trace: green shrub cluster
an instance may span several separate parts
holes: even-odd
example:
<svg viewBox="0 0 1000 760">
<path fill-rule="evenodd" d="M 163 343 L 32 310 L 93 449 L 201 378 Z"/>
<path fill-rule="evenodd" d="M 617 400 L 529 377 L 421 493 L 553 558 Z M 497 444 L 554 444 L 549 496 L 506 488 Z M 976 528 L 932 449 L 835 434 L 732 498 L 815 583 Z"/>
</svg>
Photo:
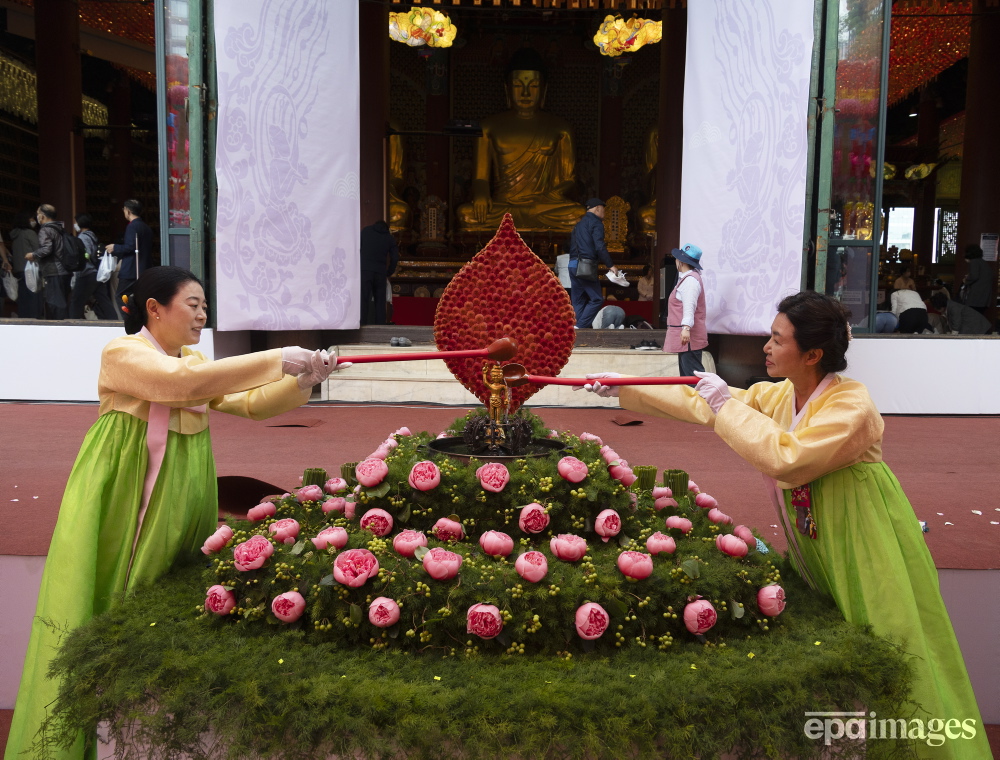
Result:
<svg viewBox="0 0 1000 760">
<path fill-rule="evenodd" d="M 500 494 L 483 490 L 476 475 L 477 459 L 466 463 L 440 455 L 433 457 L 441 472 L 441 484 L 427 492 L 416 491 L 407 481 L 413 464 L 429 458 L 429 433 L 397 437 L 400 445 L 385 459 L 389 474 L 378 486 L 358 490 L 353 520 L 337 512 L 324 513 L 320 501 L 299 502 L 293 494 L 276 500 L 276 515 L 260 522 L 234 521 L 234 539 L 212 561 L 204 579 L 206 588 L 219 583 L 236 594 L 237 606 L 223 619 L 197 608 L 215 626 L 283 624 L 271 613 L 271 601 L 280 594 L 297 590 L 306 600 L 306 613 L 290 626 L 303 629 L 314 642 L 456 656 L 547 654 L 568 658 L 581 651 L 636 647 L 668 651 L 676 641 L 692 639 L 683 622 L 686 603 L 700 597 L 713 603 L 719 620 L 706 636 L 710 643 L 765 634 L 782 619 L 767 619 L 756 607 L 760 587 L 781 581 L 787 566 L 778 555 L 753 550 L 740 560 L 718 551 L 714 538 L 732 528 L 713 524 L 687 491 L 675 494 L 679 507 L 656 510 L 649 490 L 628 489 L 610 476 L 597 444 L 564 433 L 565 453 L 586 462 L 590 474 L 578 485 L 564 480 L 556 470 L 560 454 L 515 460 L 509 467 L 510 481 Z M 378 538 L 358 526 L 364 512 L 380 508 L 394 516 L 393 534 L 405 528 L 426 532 L 429 548 L 440 546 L 464 557 L 458 577 L 440 582 L 428 576 L 420 559 L 400 556 L 392 547 L 392 535 Z M 616 564 L 622 550 L 646 551 L 646 539 L 657 530 L 675 537 L 677 552 L 653 557 L 653 575 L 638 581 L 625 577 Z M 370 550 L 380 562 L 378 574 L 356 590 L 335 582 L 332 572 L 337 553 L 358 548 Z M 477 603 L 496 605 L 504 619 L 504 631 L 494 639 L 482 640 L 466 632 L 466 612 Z M 255 535 L 267 536 L 276 550 L 263 568 L 241 572 L 234 567 L 233 547 Z M 599 603 L 610 616 L 610 628 L 595 642 L 581 640 L 575 630 L 575 611 L 586 602 Z M 571 532 L 587 539 L 588 553 L 576 564 L 556 559 L 550 548 L 551 536 Z M 514 568 L 516 556 L 532 549 L 545 554 L 549 573 L 537 584 L 523 579 Z M 535 501 L 549 510 L 550 527 L 538 535 L 526 535 L 517 527 L 520 508 Z M 401 620 L 389 629 L 378 628 L 368 621 L 368 606 L 378 597 L 388 597 L 401 606 Z M 514 538 L 514 551 L 508 558 L 486 556 L 477 540 L 486 530 L 500 530 Z M 328 526 L 341 526 L 350 534 L 345 548 L 316 550 L 309 539 Z M 430 530 L 439 516 L 459 518 L 467 535 L 463 541 L 439 541 Z M 594 532 L 594 520 L 603 509 L 613 509 L 621 516 L 622 532 L 607 541 Z M 270 523 L 290 517 L 299 522 L 302 530 L 293 546 L 277 542 L 269 534 Z M 688 535 L 665 528 L 665 518 L 673 513 L 688 517 L 694 526 Z"/>
</svg>

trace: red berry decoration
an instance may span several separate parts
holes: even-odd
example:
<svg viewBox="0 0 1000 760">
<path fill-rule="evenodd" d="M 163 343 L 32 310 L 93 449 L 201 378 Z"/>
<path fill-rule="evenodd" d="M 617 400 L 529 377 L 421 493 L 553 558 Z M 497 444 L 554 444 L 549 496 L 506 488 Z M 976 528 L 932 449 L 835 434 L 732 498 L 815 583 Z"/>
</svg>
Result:
<svg viewBox="0 0 1000 760">
<path fill-rule="evenodd" d="M 445 290 L 436 310 L 434 329 L 437 348 L 442 351 L 482 349 L 501 337 L 513 337 L 518 343 L 518 354 L 510 361 L 524 365 L 529 374 L 556 376 L 568 361 L 575 342 L 575 317 L 569 296 L 553 272 L 524 242 L 516 231 L 510 214 L 505 214 L 495 237 L 455 275 Z M 484 403 L 488 402 L 489 392 L 482 380 L 483 359 L 445 359 L 447 366 L 461 383 Z M 511 389 L 510 411 L 514 412 L 524 401 L 543 387 L 529 383 Z"/>
</svg>

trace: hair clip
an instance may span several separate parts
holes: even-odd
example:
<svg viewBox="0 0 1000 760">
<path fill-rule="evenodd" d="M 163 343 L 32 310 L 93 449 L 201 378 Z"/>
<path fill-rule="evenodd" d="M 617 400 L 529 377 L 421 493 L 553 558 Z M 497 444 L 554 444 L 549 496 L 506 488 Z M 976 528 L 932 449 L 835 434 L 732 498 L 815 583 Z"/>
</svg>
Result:
<svg viewBox="0 0 1000 760">
<path fill-rule="evenodd" d="M 122 306 L 121 311 L 126 314 L 130 314 L 130 312 L 127 306 Z"/>
<path fill-rule="evenodd" d="M 129 300 L 127 294 L 123 294 L 121 297 L 122 302 L 127 305 Z"/>
</svg>

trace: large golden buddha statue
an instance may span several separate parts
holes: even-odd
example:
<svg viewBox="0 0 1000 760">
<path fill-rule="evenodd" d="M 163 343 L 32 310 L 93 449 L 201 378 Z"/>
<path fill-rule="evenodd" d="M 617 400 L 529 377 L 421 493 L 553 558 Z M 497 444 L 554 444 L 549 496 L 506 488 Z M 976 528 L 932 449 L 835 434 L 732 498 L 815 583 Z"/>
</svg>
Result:
<svg viewBox="0 0 1000 760">
<path fill-rule="evenodd" d="M 397 134 L 391 134 L 388 141 L 389 171 L 390 177 L 388 187 L 388 213 L 387 220 L 390 227 L 393 231 L 408 229 L 410 225 L 411 215 L 410 206 L 401 198 L 404 173 L 404 151 L 401 136 Z"/>
<path fill-rule="evenodd" d="M 565 196 L 574 186 L 574 153 L 572 129 L 564 119 L 541 110 L 545 94 L 545 68 L 541 56 L 532 49 L 521 49 L 514 54 L 505 73 L 509 110 L 483 119 L 481 123 L 483 134 L 477 145 L 472 201 L 457 208 L 458 225 L 461 230 L 495 230 L 506 213 L 510 213 L 518 230 L 544 230 L 569 231 L 585 212 L 585 208 Z"/>
</svg>

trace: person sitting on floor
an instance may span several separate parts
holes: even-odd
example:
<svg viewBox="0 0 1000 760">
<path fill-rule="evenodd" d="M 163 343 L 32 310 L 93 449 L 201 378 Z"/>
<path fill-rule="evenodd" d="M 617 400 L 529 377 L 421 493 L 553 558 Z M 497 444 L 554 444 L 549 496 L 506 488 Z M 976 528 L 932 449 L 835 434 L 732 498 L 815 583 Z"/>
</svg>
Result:
<svg viewBox="0 0 1000 760">
<path fill-rule="evenodd" d="M 931 304 L 947 318 L 947 329 L 953 334 L 968 334 L 979 335 L 988 334 L 993 331 L 989 320 L 973 308 L 950 299 L 939 293 L 935 293 L 931 298 Z"/>
</svg>

